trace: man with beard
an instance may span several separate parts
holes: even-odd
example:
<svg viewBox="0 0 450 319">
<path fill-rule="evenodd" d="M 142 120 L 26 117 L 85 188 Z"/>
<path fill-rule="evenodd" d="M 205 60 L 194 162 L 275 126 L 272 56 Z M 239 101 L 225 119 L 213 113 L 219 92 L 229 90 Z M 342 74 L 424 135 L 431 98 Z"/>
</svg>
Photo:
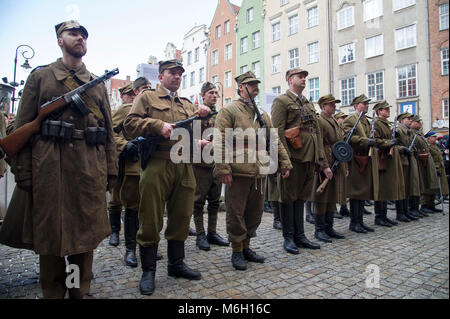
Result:
<svg viewBox="0 0 450 319">
<path fill-rule="evenodd" d="M 280 95 L 272 103 L 272 119 L 274 127 L 278 128 L 278 132 L 280 140 L 289 155 L 293 168 L 291 174 L 288 178 L 278 180 L 278 186 L 280 191 L 281 213 L 281 219 L 283 230 L 284 243 L 283 247 L 288 253 L 299 254 L 298 248 L 321 249 L 319 245 L 308 240 L 304 232 L 304 202 L 310 200 L 312 191 L 316 166 L 322 170 L 330 179 L 332 175 L 330 168 L 324 166 L 324 153 L 321 135 L 314 104 L 306 99 L 302 93 L 305 87 L 308 72 L 299 68 L 294 68 L 286 71 L 286 77 L 289 87 L 285 94 Z"/>
<path fill-rule="evenodd" d="M 17 185 L 23 191 L 29 194 L 27 218 L 32 218 L 30 229 L 25 230 L 23 235 L 30 238 L 31 248 L 39 255 L 40 267 L 40 280 L 44 298 L 63 298 L 68 290 L 70 298 L 82 298 L 89 294 L 92 277 L 93 251 L 103 239 L 109 235 L 109 226 L 106 210 L 105 191 L 111 188 L 117 177 L 116 157 L 109 101 L 105 86 L 101 84 L 88 90 L 81 96 L 90 112 L 83 116 L 76 108 L 68 106 L 48 116 L 51 121 L 42 124 L 50 127 L 47 133 L 43 132 L 32 137 L 32 141 L 13 158 L 13 169 Z M 74 20 L 61 23 L 55 26 L 58 44 L 62 51 L 62 58 L 31 73 L 24 89 L 15 123 L 16 129 L 32 121 L 38 114 L 41 105 L 76 88 L 92 80 L 94 76 L 87 70 L 82 60 L 86 52 L 87 30 Z M 66 262 L 78 266 L 80 277 L 80 288 L 70 288 L 66 286 Z M 74 127 L 70 138 L 56 138 L 60 127 Z M 23 204 L 12 201 L 10 207 Z M 88 136 L 86 132 L 95 133 Z"/>
<path fill-rule="evenodd" d="M 202 158 L 202 163 L 194 163 L 193 167 L 197 185 L 195 196 L 193 217 L 196 230 L 196 244 L 199 249 L 207 251 L 210 250 L 210 244 L 221 246 L 229 246 L 229 242 L 221 237 L 216 231 L 222 184 L 213 174 L 214 163 L 207 164 Z M 204 105 L 208 106 L 212 112 L 216 111 L 215 106 L 217 102 L 218 91 L 215 85 L 210 82 L 205 82 L 200 90 Z M 201 127 L 202 136 L 204 131 L 214 127 L 216 116 L 212 116 L 209 120 L 205 121 Z M 205 232 L 203 218 L 203 211 L 206 200 L 208 201 L 207 209 L 208 213 L 208 231 L 206 236 Z"/>
<path fill-rule="evenodd" d="M 140 193 L 140 201 L 138 217 L 140 224 L 137 236 L 143 273 L 139 285 L 141 294 L 152 295 L 155 288 L 155 280 L 157 253 L 160 238 L 159 234 L 163 227 L 163 213 L 167 203 L 167 225 L 165 233 L 168 246 L 168 275 L 174 277 L 180 277 L 193 280 L 201 280 L 200 272 L 189 268 L 184 262 L 185 253 L 184 244 L 189 232 L 189 223 L 192 215 L 196 183 L 191 163 L 182 162 L 177 164 L 171 160 L 171 149 L 178 141 L 170 140 L 174 127 L 172 123 L 192 117 L 196 114 L 202 117 L 208 116 L 210 109 L 202 104 L 197 108 L 186 98 L 178 96 L 177 91 L 181 83 L 182 75 L 185 71 L 180 60 L 160 61 L 158 78 L 162 85 L 155 91 L 145 90 L 137 96 L 129 113 L 124 122 L 124 128 L 126 135 L 130 138 L 136 138 L 140 136 L 148 137 L 153 134 L 160 135 L 165 138 L 157 147 L 142 172 L 139 185 Z M 208 141 L 202 139 L 201 144 L 206 145 Z"/>
</svg>

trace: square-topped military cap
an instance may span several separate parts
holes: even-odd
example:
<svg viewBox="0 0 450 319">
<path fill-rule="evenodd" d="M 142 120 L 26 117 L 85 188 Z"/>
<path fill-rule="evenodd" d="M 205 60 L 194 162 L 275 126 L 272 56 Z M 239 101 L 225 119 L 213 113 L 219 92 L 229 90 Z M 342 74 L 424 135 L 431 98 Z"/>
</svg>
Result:
<svg viewBox="0 0 450 319">
<path fill-rule="evenodd" d="M 335 103 L 341 103 L 341 100 L 337 99 L 331 94 L 328 94 L 319 98 L 318 103 L 320 105 L 326 104 L 334 102 Z"/>
<path fill-rule="evenodd" d="M 343 118 L 345 118 L 349 116 L 341 111 L 340 111 L 338 112 L 334 115 L 335 120 L 336 119 Z"/>
<path fill-rule="evenodd" d="M 201 90 L 201 94 L 205 94 L 207 92 L 212 89 L 216 89 L 216 87 L 213 83 L 209 82 L 205 82 L 202 86 Z"/>
<path fill-rule="evenodd" d="M 400 121 L 406 118 L 410 118 L 414 115 L 408 112 L 404 112 L 400 114 L 399 114 L 397 118 L 398 121 Z"/>
<path fill-rule="evenodd" d="M 261 83 L 260 80 L 257 79 L 253 72 L 249 71 L 235 78 L 235 80 L 237 83 L 238 84 L 242 84 L 257 83 Z"/>
<path fill-rule="evenodd" d="M 70 20 L 58 24 L 55 26 L 55 30 L 58 38 L 62 32 L 69 30 L 80 30 L 87 39 L 88 37 L 88 32 L 86 28 L 81 25 L 80 24 L 78 21 L 74 20 Z"/>
<path fill-rule="evenodd" d="M 173 60 L 160 61 L 159 64 L 159 73 L 161 74 L 166 70 L 170 69 L 179 68 L 181 69 L 184 74 L 185 70 L 183 67 L 182 62 L 177 59 L 171 59 Z"/>
<path fill-rule="evenodd" d="M 412 121 L 416 122 L 420 122 L 422 121 L 420 117 L 416 114 L 412 116 L 411 119 Z"/>
<path fill-rule="evenodd" d="M 133 88 L 136 89 L 137 89 L 145 85 L 151 85 L 150 81 L 145 77 L 138 77 L 133 83 Z"/>
<path fill-rule="evenodd" d="M 373 109 L 375 111 L 379 110 L 380 109 L 384 109 L 389 108 L 392 106 L 390 105 L 384 100 L 376 104 L 375 105 Z"/>
<path fill-rule="evenodd" d="M 361 95 L 354 98 L 351 104 L 351 105 L 355 105 L 361 103 L 369 102 L 372 100 L 370 99 L 369 98 L 364 95 L 366 94 L 361 94 Z"/>
<path fill-rule="evenodd" d="M 119 89 L 120 94 L 123 95 L 130 93 L 131 93 L 135 92 L 133 91 L 133 87 L 131 83 Z"/>
<path fill-rule="evenodd" d="M 296 68 L 294 68 L 287 70 L 286 75 L 286 81 L 293 75 L 302 73 L 306 76 L 304 77 L 308 76 L 309 72 L 298 67 Z"/>
</svg>

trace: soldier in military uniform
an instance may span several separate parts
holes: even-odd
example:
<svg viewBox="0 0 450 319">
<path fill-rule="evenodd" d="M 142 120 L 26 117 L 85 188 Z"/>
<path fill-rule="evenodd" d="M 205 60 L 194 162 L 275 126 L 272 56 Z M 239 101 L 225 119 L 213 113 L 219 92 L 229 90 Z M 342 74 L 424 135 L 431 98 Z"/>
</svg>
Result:
<svg viewBox="0 0 450 319">
<path fill-rule="evenodd" d="M 280 211 L 279 192 L 277 182 L 278 178 L 278 174 L 271 174 L 267 176 L 266 184 L 266 199 L 270 204 L 272 210 L 273 218 L 273 228 L 279 230 L 283 229 L 282 228 L 280 215 Z"/>
<path fill-rule="evenodd" d="M 283 229 L 284 249 L 291 254 L 299 254 L 298 248 L 320 249 L 320 245 L 312 242 L 307 239 L 304 232 L 304 202 L 310 200 L 312 190 L 316 165 L 320 166 L 328 178 L 332 176 L 330 168 L 324 166 L 324 153 L 321 135 L 314 106 L 302 93 L 305 87 L 308 72 L 299 68 L 294 68 L 287 71 L 286 77 L 289 87 L 285 94 L 280 95 L 273 101 L 271 114 L 274 127 L 278 128 L 279 138 L 289 155 L 293 168 L 289 178 L 277 181 L 280 190 L 281 212 L 281 218 Z"/>
<path fill-rule="evenodd" d="M 196 183 L 191 163 L 174 163 L 170 157 L 170 149 L 179 141 L 169 140 L 173 130 L 173 123 L 193 116 L 197 113 L 204 118 L 211 110 L 202 104 L 197 109 L 188 99 L 178 96 L 177 91 L 180 86 L 184 69 L 180 61 L 176 60 L 160 61 L 158 78 L 162 85 L 155 91 L 146 90 L 137 96 L 129 113 L 124 122 L 124 127 L 126 134 L 129 138 L 146 137 L 152 134 L 160 135 L 167 139 L 158 145 L 142 172 L 139 187 L 141 196 L 138 215 L 140 226 L 137 235 L 137 241 L 139 245 L 141 262 L 143 271 L 139 286 L 141 294 L 148 295 L 153 294 L 155 287 L 155 279 L 157 251 L 160 238 L 159 234 L 163 226 L 163 214 L 167 203 L 167 225 L 165 234 L 168 244 L 168 272 L 169 276 L 185 278 L 195 280 L 201 279 L 201 274 L 196 270 L 190 269 L 183 261 L 185 256 L 184 243 L 189 233 L 189 223 L 192 215 Z M 209 141 L 201 141 L 202 145 Z"/>
<path fill-rule="evenodd" d="M 137 77 L 133 83 L 133 90 L 136 96 L 145 89 L 151 89 L 151 84 L 149 80 L 145 77 Z"/>
<path fill-rule="evenodd" d="M 337 212 L 334 216 L 339 215 L 343 217 L 345 216 L 349 216 L 349 211 L 347 205 L 347 198 L 345 198 L 345 199 L 342 203 L 338 203 L 340 204 L 340 209 L 338 214 Z M 348 115 L 340 111 L 333 115 L 337 122 L 340 127 L 343 127 L 343 123 L 347 117 Z M 344 189 L 344 193 L 347 194 L 347 175 L 345 178 Z"/>
<path fill-rule="evenodd" d="M 377 139 L 379 164 L 379 188 L 378 201 L 375 201 L 375 224 L 381 226 L 390 227 L 399 224 L 387 217 L 387 201 L 397 201 L 406 199 L 402 164 L 397 145 L 398 143 L 397 139 L 392 137 L 392 130 L 389 122 L 390 110 L 391 106 L 385 101 L 381 101 L 374 106 L 373 110 L 376 111 L 377 116 L 375 120 L 375 138 Z"/>
<path fill-rule="evenodd" d="M 4 113 L 0 111 L 0 139 L 4 138 L 6 135 L 6 125 L 5 116 L 2 114 Z M 5 173 L 6 169 L 6 163 L 4 159 L 3 160 L 4 153 L 3 155 L 2 151 L 0 147 L 0 179 L 2 178 Z"/>
<path fill-rule="evenodd" d="M 232 152 L 232 162 L 224 161 L 215 163 L 215 173 L 226 186 L 226 217 L 227 231 L 232 247 L 232 255 L 231 259 L 233 267 L 238 270 L 248 269 L 246 261 L 263 263 L 265 258 L 259 255 L 250 248 L 250 239 L 256 236 L 256 231 L 261 222 L 263 211 L 266 173 L 262 167 L 261 159 L 257 158 L 255 163 L 250 160 L 252 154 L 258 150 L 264 150 L 263 145 L 256 145 L 256 151 L 252 142 L 252 137 L 239 129 L 259 132 L 260 124 L 255 118 L 256 112 L 250 100 L 259 94 L 258 81 L 251 70 L 235 78 L 238 88 L 239 99 L 235 100 L 220 110 L 215 123 L 214 146 L 214 153 L 224 155 L 228 152 Z M 278 139 L 270 142 L 278 146 L 278 158 L 282 177 L 287 178 L 292 167 L 285 150 Z M 226 129 L 233 129 L 234 134 L 231 146 L 227 144 L 225 134 Z M 267 113 L 261 112 L 264 121 L 269 128 L 273 126 Z M 243 145 L 237 142 L 241 137 L 244 141 Z M 246 90 L 247 86 L 249 95 Z M 228 148 L 232 147 L 233 151 Z"/>
<path fill-rule="evenodd" d="M 32 141 L 13 158 L 13 168 L 17 186 L 29 196 L 27 216 L 23 222 L 30 227 L 24 232 L 24 236 L 32 237 L 27 246 L 39 254 L 40 268 L 40 281 L 44 298 L 64 298 L 68 289 L 70 298 L 82 298 L 89 294 L 92 275 L 93 251 L 100 242 L 108 236 L 110 231 L 106 210 L 105 191 L 112 186 L 117 177 L 116 154 L 112 128 L 111 113 L 106 87 L 100 84 L 82 94 L 82 98 L 90 112 L 84 116 L 73 107 L 69 106 L 49 116 L 53 122 L 46 121 L 41 125 L 49 125 L 49 130 L 33 136 Z M 62 51 L 63 56 L 55 62 L 31 72 L 24 89 L 15 123 L 15 130 L 36 118 L 41 105 L 92 80 L 93 76 L 82 62 L 82 58 L 86 53 L 87 30 L 76 21 L 72 20 L 55 25 L 58 44 Z M 66 268 L 65 255 L 70 264 L 76 264 L 80 272 L 80 288 L 68 288 L 66 284 Z M 60 134 L 57 127 L 72 127 L 71 136 L 64 139 L 53 137 Z M 0 231 L 8 233 L 7 225 L 5 223 Z M 10 206 L 19 206 L 24 203 L 11 202 Z M 96 132 L 89 135 L 84 132 Z"/>
<path fill-rule="evenodd" d="M 323 181 L 323 175 L 316 174 L 314 181 L 312 196 L 314 201 L 315 213 L 315 238 L 324 242 L 332 242 L 331 238 L 342 239 L 346 237 L 336 232 L 333 227 L 334 221 L 334 213 L 336 209 L 336 203 L 340 203 L 344 202 L 346 198 L 345 187 L 345 180 L 347 172 L 347 167 L 346 163 L 341 163 L 332 174 L 330 179 L 324 191 L 320 194 L 316 192 L 317 189 Z M 332 150 L 334 144 L 344 140 L 344 132 L 333 116 L 336 108 L 336 103 L 342 102 L 336 99 L 333 95 L 329 94 L 319 98 L 318 103 L 322 111 L 318 117 L 318 121 L 321 132 L 322 142 L 324 149 L 325 158 L 323 160 L 323 168 L 331 167 L 336 160 Z"/>
<path fill-rule="evenodd" d="M 209 164 L 202 160 L 202 163 L 194 163 L 193 167 L 197 185 L 195 196 L 193 217 L 196 229 L 196 244 L 199 249 L 207 251 L 210 250 L 210 244 L 222 246 L 229 246 L 229 242 L 219 235 L 216 230 L 219 206 L 222 187 L 222 183 L 217 178 L 213 176 L 214 163 Z M 210 108 L 212 112 L 216 111 L 215 106 L 217 102 L 218 92 L 216 86 L 210 82 L 205 82 L 201 89 L 201 94 L 204 104 Z M 203 212 L 206 200 L 208 200 L 208 204 L 207 208 L 208 214 L 208 231 L 206 236 L 205 234 Z M 201 128 L 203 133 L 206 129 L 214 127 L 216 116 L 212 116 L 209 120 L 204 122 Z"/>
<path fill-rule="evenodd" d="M 355 124 L 362 111 L 363 114 L 350 140 L 350 144 L 353 149 L 353 156 L 352 160 L 349 164 L 348 191 L 348 196 L 350 199 L 350 220 L 349 230 L 360 233 L 374 232 L 374 229 L 366 225 L 363 220 L 364 208 L 364 202 L 367 200 L 378 200 L 379 186 L 378 163 L 377 153 L 375 149 L 377 142 L 374 138 L 370 138 L 371 124 L 365 114 L 367 113 L 370 99 L 363 94 L 354 98 L 351 104 L 355 109 L 355 113 L 346 118 L 343 125 L 347 135 Z M 374 149 L 372 156 L 368 156 L 372 146 Z"/>
<path fill-rule="evenodd" d="M 420 117 L 415 114 L 412 118 L 411 128 L 417 135 L 415 146 L 416 151 L 414 154 L 417 159 L 419 170 L 419 174 L 421 189 L 421 197 L 426 196 L 424 197 L 435 196 L 439 191 L 439 185 L 434 162 L 431 156 L 430 157 L 429 147 L 422 130 L 422 125 Z M 420 218 L 429 216 L 434 211 L 422 206 L 419 210 L 419 205 L 421 201 L 420 197 L 412 197 L 410 200 L 410 210 L 414 211 Z M 423 199 L 422 204 L 425 203 Z"/>
<path fill-rule="evenodd" d="M 130 109 L 135 97 L 135 94 L 132 87 L 132 83 L 124 87 L 119 89 L 120 96 L 123 103 L 113 115 L 112 120 L 115 134 L 114 138 L 119 156 L 127 143 L 127 141 L 121 132 L 122 130 L 123 122 Z M 121 228 L 121 216 L 123 205 L 120 197 L 120 193 L 122 186 L 123 176 L 119 176 L 119 181 L 113 188 L 110 193 L 110 199 L 108 203 L 109 218 L 111 227 L 111 233 L 109 241 L 109 245 L 114 246 L 119 246 L 119 236 Z M 137 265 L 135 255 L 134 257 L 134 261 L 125 261 L 125 264 L 136 267 Z M 123 167 L 121 167 L 121 171 L 123 174 Z M 139 175 L 139 169 L 136 174 Z M 129 231 L 124 231 L 129 234 Z"/>
<path fill-rule="evenodd" d="M 439 195 L 445 196 L 449 194 L 449 189 L 445 170 L 445 166 L 442 154 L 438 146 L 436 145 L 437 135 L 434 131 L 431 131 L 424 136 L 426 137 L 429 145 L 429 150 L 435 164 L 436 169 L 436 173 L 438 177 L 440 184 L 440 190 L 438 194 Z M 430 194 L 425 194 L 422 198 L 422 209 L 424 206 L 433 212 L 442 212 L 442 209 L 436 208 L 435 203 L 435 196 Z"/>
</svg>

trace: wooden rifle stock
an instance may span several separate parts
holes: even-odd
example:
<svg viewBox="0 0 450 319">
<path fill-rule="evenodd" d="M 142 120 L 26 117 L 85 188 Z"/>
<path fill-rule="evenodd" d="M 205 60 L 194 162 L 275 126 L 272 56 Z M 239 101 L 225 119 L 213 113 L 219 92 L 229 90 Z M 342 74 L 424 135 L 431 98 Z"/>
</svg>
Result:
<svg viewBox="0 0 450 319">
<path fill-rule="evenodd" d="M 18 153 L 25 145 L 29 141 L 33 135 L 39 132 L 41 123 L 47 116 L 65 106 L 67 103 L 63 97 L 60 97 L 44 105 L 41 109 L 37 117 L 31 122 L 25 124 L 19 128 L 15 130 L 7 136 L 0 140 L 0 145 L 8 156 L 10 157 Z"/>
<path fill-rule="evenodd" d="M 316 193 L 321 194 L 325 189 L 327 185 L 330 180 L 328 177 L 319 185 L 319 186 L 316 191 Z"/>
</svg>

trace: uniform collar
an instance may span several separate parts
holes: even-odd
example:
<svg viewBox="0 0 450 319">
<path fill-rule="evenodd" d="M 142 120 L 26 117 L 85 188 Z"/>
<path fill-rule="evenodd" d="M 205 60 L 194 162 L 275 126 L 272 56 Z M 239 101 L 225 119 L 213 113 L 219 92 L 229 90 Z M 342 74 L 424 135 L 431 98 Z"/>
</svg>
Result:
<svg viewBox="0 0 450 319">
<path fill-rule="evenodd" d="M 178 98 L 178 96 L 177 92 L 172 92 L 168 90 L 168 89 L 161 85 L 160 85 L 158 89 L 157 90 L 158 95 L 161 97 L 170 97 L 176 99 L 174 98 Z"/>
<path fill-rule="evenodd" d="M 303 96 L 305 95 L 298 96 L 300 95 L 298 95 L 294 92 L 289 89 L 288 89 L 286 93 L 292 98 L 295 100 L 297 99 L 302 103 L 304 103 L 308 100 Z"/>
<path fill-rule="evenodd" d="M 75 70 L 72 71 L 67 68 L 62 61 L 62 58 L 59 58 L 56 62 L 51 65 L 51 69 L 53 72 L 57 80 L 60 81 L 64 80 L 73 73 L 74 76 L 80 80 L 85 83 L 89 82 L 91 79 L 91 74 L 86 68 L 85 64 L 83 62 L 82 65 L 79 69 Z"/>
</svg>

